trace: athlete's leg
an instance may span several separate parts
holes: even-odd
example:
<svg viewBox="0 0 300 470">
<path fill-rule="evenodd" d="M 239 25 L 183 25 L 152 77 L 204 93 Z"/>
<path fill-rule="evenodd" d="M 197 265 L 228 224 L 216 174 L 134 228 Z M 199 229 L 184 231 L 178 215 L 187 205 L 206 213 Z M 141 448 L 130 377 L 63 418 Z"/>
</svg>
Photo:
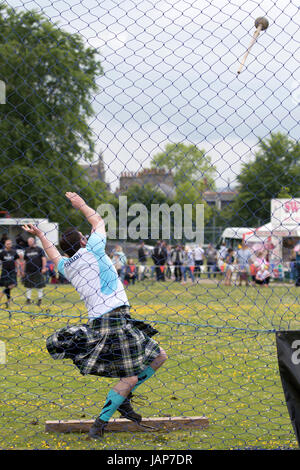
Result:
<svg viewBox="0 0 300 470">
<path fill-rule="evenodd" d="M 95 421 L 92 426 L 89 432 L 89 437 L 98 439 L 103 437 L 104 430 L 109 420 L 117 409 L 122 405 L 128 395 L 137 383 L 139 378 L 136 376 L 122 378 L 108 393 L 104 406 L 101 411 L 99 417 Z"/>
<path fill-rule="evenodd" d="M 38 300 L 37 304 L 40 306 L 42 301 L 43 295 L 43 289 L 41 288 L 39 289 L 38 290 Z"/>
<path fill-rule="evenodd" d="M 160 348 L 160 353 L 154 360 L 143 372 L 139 374 L 137 383 L 132 390 L 133 391 L 139 386 L 147 380 L 154 375 L 154 374 L 163 364 L 167 360 L 167 356 L 164 350 Z M 133 409 L 130 402 L 132 396 L 131 392 L 118 409 L 121 415 L 126 418 L 139 423 L 142 421 L 142 416 L 136 413 Z"/>
<path fill-rule="evenodd" d="M 144 371 L 140 373 L 138 377 L 138 381 L 136 385 L 133 389 L 133 391 L 139 386 L 151 377 L 164 363 L 167 359 L 167 355 L 164 350 L 160 347 L 160 353 L 153 361 Z"/>
</svg>

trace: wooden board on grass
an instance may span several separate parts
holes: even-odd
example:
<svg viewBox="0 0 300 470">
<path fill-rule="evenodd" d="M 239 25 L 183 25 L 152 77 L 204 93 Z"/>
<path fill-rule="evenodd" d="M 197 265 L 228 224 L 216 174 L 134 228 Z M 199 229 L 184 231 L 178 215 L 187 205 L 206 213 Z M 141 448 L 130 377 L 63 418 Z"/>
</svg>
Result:
<svg viewBox="0 0 300 470">
<path fill-rule="evenodd" d="M 170 431 L 185 430 L 207 428 L 209 424 L 208 418 L 204 416 L 199 417 L 165 417 L 143 418 L 141 425 L 138 424 L 123 418 L 117 419 L 110 421 L 104 431 L 124 432 L 128 431 L 143 432 L 163 431 L 166 430 Z M 95 420 L 59 420 L 55 421 L 46 421 L 45 426 L 45 432 L 51 432 L 69 433 L 72 432 L 88 432 L 94 421 Z"/>
</svg>

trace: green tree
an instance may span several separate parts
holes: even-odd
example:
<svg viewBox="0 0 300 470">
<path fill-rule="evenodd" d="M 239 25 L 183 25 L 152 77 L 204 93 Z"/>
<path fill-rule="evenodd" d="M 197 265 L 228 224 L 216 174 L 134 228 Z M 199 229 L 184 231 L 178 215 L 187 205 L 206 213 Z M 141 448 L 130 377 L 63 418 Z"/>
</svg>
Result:
<svg viewBox="0 0 300 470">
<path fill-rule="evenodd" d="M 170 143 L 165 146 L 164 151 L 154 156 L 152 162 L 152 166 L 155 167 L 165 168 L 172 171 L 174 175 L 174 180 L 176 187 L 183 183 L 188 179 L 193 182 L 197 182 L 200 180 L 204 183 L 213 185 L 213 177 L 215 172 L 215 168 L 212 165 L 210 156 L 205 155 L 205 151 L 200 149 L 195 145 L 192 144 L 188 145 L 181 143 L 176 143 L 172 144 Z"/>
<path fill-rule="evenodd" d="M 127 196 L 127 202 L 128 210 L 136 204 L 142 204 L 147 210 L 147 219 L 146 223 L 148 227 L 148 234 L 147 239 L 150 239 L 151 235 L 151 215 L 152 205 L 158 205 L 160 206 L 164 204 L 171 207 L 174 201 L 169 198 L 160 190 L 154 188 L 149 182 L 143 186 L 141 186 L 138 184 L 134 184 L 128 188 L 128 189 L 122 196 Z M 128 216 L 127 221 L 130 226 L 131 221 L 139 217 L 139 213 L 138 215 Z M 171 227 L 173 227 L 173 214 L 171 214 Z M 162 238 L 161 237 L 162 230 L 160 230 L 160 234 L 158 238 Z M 141 227 L 137 230 L 140 232 Z M 118 215 L 119 218 L 119 211 L 117 211 Z"/>
<path fill-rule="evenodd" d="M 176 196 L 175 200 L 182 205 L 187 204 L 204 204 L 204 214 L 206 223 L 210 218 L 212 213 L 210 208 L 206 203 L 204 199 L 203 194 L 207 189 L 214 190 L 215 186 L 214 178 L 216 173 L 216 169 L 211 162 L 211 158 L 205 154 L 205 151 L 192 144 L 188 145 L 181 143 L 167 144 L 164 151 L 154 156 L 151 164 L 155 167 L 164 168 L 172 172 L 174 177 L 174 182 L 176 190 Z"/>
<path fill-rule="evenodd" d="M 97 204 L 99 189 L 102 195 L 106 188 L 87 181 L 78 161 L 82 157 L 89 161 L 94 155 L 94 145 L 92 131 L 88 124 L 88 119 L 94 114 L 91 105 L 92 95 L 97 88 L 96 77 L 102 73 L 102 67 L 96 56 L 97 51 L 87 46 L 79 35 L 67 33 L 44 17 L 33 11 L 19 12 L 1 5 L 0 10 L 0 79 L 6 83 L 6 104 L 0 106 L 0 141 L 1 151 L 0 194 L 1 208 L 8 211 L 15 216 L 47 217 L 64 225 L 80 222 L 78 214 L 72 211 L 64 196 L 65 190 L 75 190 L 88 198 L 90 203 Z"/>
<path fill-rule="evenodd" d="M 289 195 L 289 197 L 300 197 L 299 183 L 300 173 L 300 146 L 299 142 L 293 140 L 288 136 L 279 132 L 271 134 L 269 138 L 265 140 L 261 140 L 259 144 L 259 150 L 255 155 L 254 161 L 244 164 L 241 172 L 238 177 L 238 194 L 234 202 L 224 215 L 232 224 L 250 226 L 258 226 L 263 224 L 270 220 L 270 203 L 271 199 Z"/>
<path fill-rule="evenodd" d="M 165 146 L 164 151 L 154 156 L 151 163 L 153 167 L 165 168 L 173 173 L 176 189 L 178 201 L 183 197 L 187 189 L 186 184 L 189 183 L 189 185 L 195 189 L 195 196 L 201 197 L 203 191 L 208 187 L 213 190 L 214 186 L 215 167 L 211 164 L 211 158 L 205 154 L 205 151 L 192 144 L 188 145 L 181 143 L 170 143 Z"/>
</svg>

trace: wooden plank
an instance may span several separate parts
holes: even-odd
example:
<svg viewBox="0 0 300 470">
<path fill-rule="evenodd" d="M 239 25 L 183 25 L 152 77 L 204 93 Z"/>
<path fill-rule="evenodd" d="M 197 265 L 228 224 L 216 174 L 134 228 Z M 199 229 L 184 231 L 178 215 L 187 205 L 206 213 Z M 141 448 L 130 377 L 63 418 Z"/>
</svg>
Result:
<svg viewBox="0 0 300 470">
<path fill-rule="evenodd" d="M 166 430 L 170 431 L 191 429 L 195 430 L 208 427 L 209 423 L 208 417 L 203 416 L 198 417 L 165 417 L 143 418 L 142 424 L 150 427 L 145 427 L 143 426 L 123 418 L 113 420 L 109 422 L 105 430 L 107 432 L 113 431 L 118 432 L 134 431 L 135 432 L 147 432 L 162 431 Z M 59 420 L 55 421 L 46 421 L 45 426 L 45 432 L 51 432 L 67 433 L 74 432 L 88 432 L 94 421 L 95 420 Z"/>
</svg>

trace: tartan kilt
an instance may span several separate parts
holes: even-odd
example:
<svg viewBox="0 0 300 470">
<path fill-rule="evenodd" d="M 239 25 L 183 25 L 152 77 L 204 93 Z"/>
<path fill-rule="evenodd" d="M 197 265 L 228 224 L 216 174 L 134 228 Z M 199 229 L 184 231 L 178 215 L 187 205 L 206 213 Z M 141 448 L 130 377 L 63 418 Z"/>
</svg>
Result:
<svg viewBox="0 0 300 470">
<path fill-rule="evenodd" d="M 0 280 L 0 286 L 7 287 L 8 287 L 11 285 L 17 286 L 17 275 L 15 271 L 4 271 L 6 272 L 2 272 Z"/>
<path fill-rule="evenodd" d="M 45 279 L 43 275 L 40 271 L 36 271 L 32 273 L 26 273 L 24 278 L 23 281 L 23 285 L 27 288 L 36 288 L 41 289 L 39 288 L 44 288 L 46 284 Z"/>
<path fill-rule="evenodd" d="M 92 321 L 87 325 L 75 325 L 65 327 L 57 331 L 48 338 L 46 344 L 49 354 L 55 359 L 70 358 L 83 376 L 88 374 L 106 377 L 127 377 L 139 375 L 160 353 L 160 346 L 150 337 L 158 332 L 145 322 L 136 321 L 129 316 L 129 307 L 123 307 L 114 310 Z"/>
</svg>

